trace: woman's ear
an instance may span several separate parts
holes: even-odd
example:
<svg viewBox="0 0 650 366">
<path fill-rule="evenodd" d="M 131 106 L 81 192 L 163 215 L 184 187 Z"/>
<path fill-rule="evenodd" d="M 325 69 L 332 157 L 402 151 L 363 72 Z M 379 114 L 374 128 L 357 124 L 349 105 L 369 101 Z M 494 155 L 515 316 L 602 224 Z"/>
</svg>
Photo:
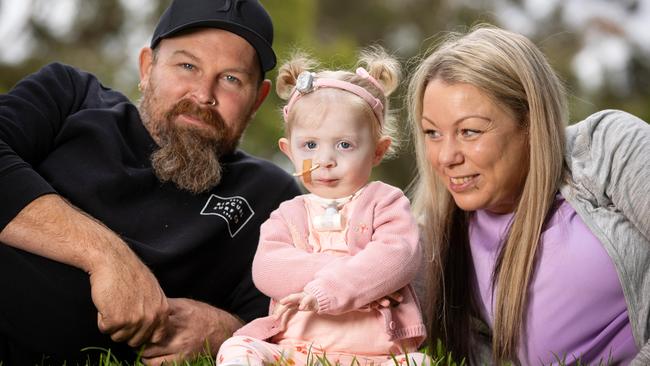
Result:
<svg viewBox="0 0 650 366">
<path fill-rule="evenodd" d="M 373 166 L 377 166 L 382 160 L 384 156 L 388 150 L 392 142 L 391 138 L 387 136 L 383 136 L 377 142 L 373 158 Z"/>
</svg>

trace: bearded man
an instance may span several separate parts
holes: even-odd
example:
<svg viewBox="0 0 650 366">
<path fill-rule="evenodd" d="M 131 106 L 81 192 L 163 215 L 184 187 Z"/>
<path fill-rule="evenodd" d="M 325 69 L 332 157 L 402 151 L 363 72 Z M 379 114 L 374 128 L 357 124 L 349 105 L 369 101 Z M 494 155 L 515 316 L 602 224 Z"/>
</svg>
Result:
<svg viewBox="0 0 650 366">
<path fill-rule="evenodd" d="M 127 361 L 139 354 L 146 363 L 156 365 L 165 361 L 189 359 L 204 351 L 215 353 L 223 340 L 245 322 L 267 313 L 268 301 L 252 284 L 250 269 L 260 226 L 280 203 L 300 193 L 293 179 L 276 166 L 236 149 L 243 132 L 271 88 L 263 74 L 276 66 L 272 46 L 273 31 L 270 16 L 256 0 L 175 0 L 160 18 L 150 46 L 143 48 L 139 56 L 141 101 L 136 105 L 120 93 L 103 86 L 93 75 L 63 64 L 50 64 L 19 82 L 9 93 L 0 96 L 0 264 L 0 360 L 6 365 L 76 363 L 91 355 L 84 347 L 105 348 Z"/>
</svg>

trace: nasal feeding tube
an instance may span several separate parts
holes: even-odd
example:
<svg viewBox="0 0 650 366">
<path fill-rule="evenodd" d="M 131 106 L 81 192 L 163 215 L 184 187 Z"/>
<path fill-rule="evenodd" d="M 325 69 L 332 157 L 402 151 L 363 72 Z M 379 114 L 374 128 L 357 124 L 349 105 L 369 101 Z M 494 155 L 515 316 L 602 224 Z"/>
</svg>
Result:
<svg viewBox="0 0 650 366">
<path fill-rule="evenodd" d="M 343 229 L 343 218 L 339 212 L 338 208 L 341 203 L 334 199 L 322 204 L 325 210 L 323 215 L 314 216 L 312 224 L 317 231 L 339 231 Z M 319 164 L 312 165 L 312 159 L 304 159 L 301 172 L 293 173 L 293 176 L 297 177 L 302 176 L 305 184 L 311 183 L 311 172 L 319 168 Z"/>
<path fill-rule="evenodd" d="M 315 170 L 321 166 L 318 164 L 315 164 L 312 168 L 312 159 L 304 159 L 303 162 L 302 167 L 302 171 L 298 173 L 293 173 L 292 175 L 296 177 L 303 176 L 303 181 L 307 184 L 311 183 L 311 172 Z"/>
<path fill-rule="evenodd" d="M 336 200 L 332 200 L 326 204 L 324 214 L 313 217 L 312 223 L 314 227 L 317 231 L 339 231 L 343 229 L 343 217 L 339 212 L 338 207 L 340 203 Z"/>
</svg>

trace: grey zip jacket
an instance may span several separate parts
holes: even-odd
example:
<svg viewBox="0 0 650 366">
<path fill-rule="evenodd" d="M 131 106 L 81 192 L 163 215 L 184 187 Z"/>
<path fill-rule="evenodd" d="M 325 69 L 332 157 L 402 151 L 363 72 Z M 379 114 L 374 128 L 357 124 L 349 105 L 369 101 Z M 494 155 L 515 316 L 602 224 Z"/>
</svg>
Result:
<svg viewBox="0 0 650 366">
<path fill-rule="evenodd" d="M 650 366 L 650 154 L 650 125 L 637 117 L 621 111 L 606 110 L 591 115 L 587 119 L 566 128 L 567 142 L 565 157 L 570 174 L 566 184 L 559 188 L 562 194 L 603 245 L 613 262 L 620 280 L 627 305 L 628 313 L 635 342 L 640 351 L 631 364 L 635 366 Z"/>
</svg>

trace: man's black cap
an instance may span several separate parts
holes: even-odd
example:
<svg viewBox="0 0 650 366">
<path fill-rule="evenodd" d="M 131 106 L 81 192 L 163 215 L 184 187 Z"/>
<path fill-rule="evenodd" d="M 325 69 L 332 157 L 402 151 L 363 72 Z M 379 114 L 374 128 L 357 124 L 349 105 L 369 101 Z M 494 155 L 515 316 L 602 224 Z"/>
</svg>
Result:
<svg viewBox="0 0 650 366">
<path fill-rule="evenodd" d="M 262 70 L 266 72 L 274 68 L 276 64 L 276 57 L 272 48 L 273 34 L 273 26 L 270 16 L 257 0 L 173 0 L 171 4 L 162 15 L 154 31 L 151 43 L 151 48 L 155 47 L 161 39 L 171 37 L 182 31 L 194 28 L 209 27 L 222 29 L 236 34 L 248 41 L 256 51 L 259 58 Z"/>
</svg>

